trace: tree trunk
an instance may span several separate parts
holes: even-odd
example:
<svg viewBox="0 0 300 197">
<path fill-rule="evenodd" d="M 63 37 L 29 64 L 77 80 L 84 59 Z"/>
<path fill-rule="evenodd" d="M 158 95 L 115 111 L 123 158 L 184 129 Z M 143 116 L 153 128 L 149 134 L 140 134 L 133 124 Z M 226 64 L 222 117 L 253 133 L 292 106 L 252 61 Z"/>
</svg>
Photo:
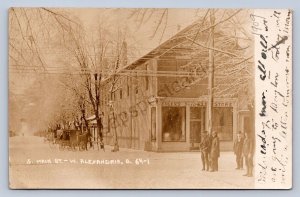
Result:
<svg viewBox="0 0 300 197">
<path fill-rule="evenodd" d="M 97 124 L 98 135 L 100 138 L 101 143 L 103 140 L 103 134 L 102 130 L 103 128 L 102 121 L 98 114 L 96 115 L 95 116 L 95 117 Z"/>
<path fill-rule="evenodd" d="M 117 129 L 115 123 L 115 116 L 114 111 L 112 111 L 113 119 L 114 123 L 113 121 L 114 127 L 114 147 L 113 152 L 115 152 L 119 151 L 118 138 L 117 133 Z"/>
</svg>

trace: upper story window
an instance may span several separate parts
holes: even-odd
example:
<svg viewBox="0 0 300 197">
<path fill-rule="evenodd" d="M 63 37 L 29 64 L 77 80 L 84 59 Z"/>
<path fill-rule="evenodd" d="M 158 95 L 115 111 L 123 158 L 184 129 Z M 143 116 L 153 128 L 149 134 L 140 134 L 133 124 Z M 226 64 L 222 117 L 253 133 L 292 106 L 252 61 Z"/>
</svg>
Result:
<svg viewBox="0 0 300 197">
<path fill-rule="evenodd" d="M 130 88 L 128 83 L 127 85 L 127 96 L 129 96 L 130 92 Z"/>
<path fill-rule="evenodd" d="M 121 88 L 119 91 L 119 97 L 121 100 L 123 96 L 123 92 Z"/>
<path fill-rule="evenodd" d="M 168 59 L 161 59 L 157 61 L 157 70 L 160 71 L 177 71 L 177 67 L 176 60 Z"/>
<path fill-rule="evenodd" d="M 111 95 L 111 100 L 114 101 L 115 101 L 115 92 L 112 92 Z"/>
<path fill-rule="evenodd" d="M 149 88 L 149 78 L 147 74 L 149 73 L 147 72 L 146 71 L 145 82 L 145 90 L 148 90 Z M 149 67 L 147 63 L 145 66 L 145 70 L 148 71 L 148 67 Z"/>
<path fill-rule="evenodd" d="M 130 89 L 129 85 L 130 81 L 129 77 L 127 77 L 126 90 L 127 88 L 127 94 L 128 98 L 130 94 Z"/>
<path fill-rule="evenodd" d="M 139 92 L 138 87 L 135 87 L 135 94 L 138 94 Z"/>
<path fill-rule="evenodd" d="M 192 67 L 188 66 L 189 61 L 192 61 L 190 60 L 177 57 L 179 58 L 177 59 L 163 59 L 158 60 L 157 64 L 158 64 L 157 70 L 160 71 L 176 71 L 185 70 Z"/>
</svg>

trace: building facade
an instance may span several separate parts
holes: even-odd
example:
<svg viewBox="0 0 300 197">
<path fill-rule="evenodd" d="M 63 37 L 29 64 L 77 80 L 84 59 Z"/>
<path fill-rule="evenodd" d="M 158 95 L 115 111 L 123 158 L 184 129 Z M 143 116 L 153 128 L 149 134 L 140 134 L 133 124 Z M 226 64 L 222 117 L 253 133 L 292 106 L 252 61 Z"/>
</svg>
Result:
<svg viewBox="0 0 300 197">
<path fill-rule="evenodd" d="M 212 130 L 217 132 L 220 139 L 221 151 L 231 151 L 237 131 L 254 133 L 253 102 L 254 91 L 253 76 L 253 62 L 244 59 L 245 53 L 235 49 L 237 44 L 233 40 L 222 45 L 222 35 L 226 34 L 222 30 L 216 31 L 214 38 L 215 46 L 220 51 L 215 52 L 213 62 L 214 69 L 212 74 L 209 66 L 211 60 L 209 48 L 192 45 L 191 39 L 187 39 L 186 35 L 192 36 L 196 34 L 199 25 L 195 24 L 186 28 L 147 54 L 126 67 L 120 69 L 113 79 L 109 78 L 104 82 L 102 92 L 103 92 L 101 105 L 103 110 L 103 123 L 104 143 L 114 145 L 116 138 L 120 147 L 160 152 L 167 151 L 189 151 L 198 150 L 201 139 L 201 132 L 208 130 L 211 123 Z M 192 42 L 204 43 L 211 39 L 208 32 L 202 32 Z M 212 120 L 209 120 L 209 92 L 213 92 Z M 213 88 L 209 91 L 209 73 L 213 75 Z M 112 91 L 112 83 L 116 85 Z M 229 54 L 220 52 L 224 50 Z"/>
</svg>

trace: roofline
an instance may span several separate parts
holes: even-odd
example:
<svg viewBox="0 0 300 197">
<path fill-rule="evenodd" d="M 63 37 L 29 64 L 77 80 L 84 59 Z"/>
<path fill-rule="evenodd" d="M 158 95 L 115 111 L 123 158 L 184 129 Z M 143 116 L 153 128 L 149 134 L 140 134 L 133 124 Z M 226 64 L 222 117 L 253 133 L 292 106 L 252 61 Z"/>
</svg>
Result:
<svg viewBox="0 0 300 197">
<path fill-rule="evenodd" d="M 149 52 L 142 56 L 138 58 L 132 62 L 123 67 L 122 67 L 115 72 L 115 73 L 108 77 L 103 80 L 102 83 L 104 83 L 108 80 L 113 76 L 123 71 L 124 70 L 129 68 L 129 67 L 138 65 L 138 61 L 143 58 L 147 58 L 145 57 L 148 56 L 152 53 L 168 43 L 173 40 L 176 39 L 177 36 L 189 30 L 196 25 L 200 24 L 199 23 L 199 20 L 195 21 L 192 24 L 188 25 L 184 28 L 178 32 L 170 38 L 165 41 L 161 44 L 157 46 L 157 47 L 153 49 Z M 154 55 L 153 59 L 155 56 L 159 56 L 158 55 Z M 147 59 L 149 59 L 148 57 Z"/>
</svg>

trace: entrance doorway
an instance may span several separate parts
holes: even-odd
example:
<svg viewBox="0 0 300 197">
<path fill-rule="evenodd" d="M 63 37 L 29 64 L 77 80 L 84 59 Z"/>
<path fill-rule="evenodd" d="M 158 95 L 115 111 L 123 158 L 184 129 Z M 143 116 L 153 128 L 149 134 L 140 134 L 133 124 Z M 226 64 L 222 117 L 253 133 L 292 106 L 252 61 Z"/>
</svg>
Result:
<svg viewBox="0 0 300 197">
<path fill-rule="evenodd" d="M 243 127 L 243 131 L 249 133 L 247 134 L 251 133 L 251 128 L 250 117 L 248 116 L 244 116 L 243 124 L 244 122 Z"/>
<path fill-rule="evenodd" d="M 243 133 L 247 132 L 249 134 L 253 134 L 253 122 L 251 118 L 251 115 L 249 111 L 242 111 L 244 112 L 240 112 L 239 117 L 239 123 L 240 123 L 239 127 L 239 131 L 241 131 Z"/>
<path fill-rule="evenodd" d="M 190 110 L 190 150 L 199 150 L 199 148 L 201 140 L 201 134 L 205 129 L 205 108 L 203 107 L 191 107 Z"/>
</svg>

